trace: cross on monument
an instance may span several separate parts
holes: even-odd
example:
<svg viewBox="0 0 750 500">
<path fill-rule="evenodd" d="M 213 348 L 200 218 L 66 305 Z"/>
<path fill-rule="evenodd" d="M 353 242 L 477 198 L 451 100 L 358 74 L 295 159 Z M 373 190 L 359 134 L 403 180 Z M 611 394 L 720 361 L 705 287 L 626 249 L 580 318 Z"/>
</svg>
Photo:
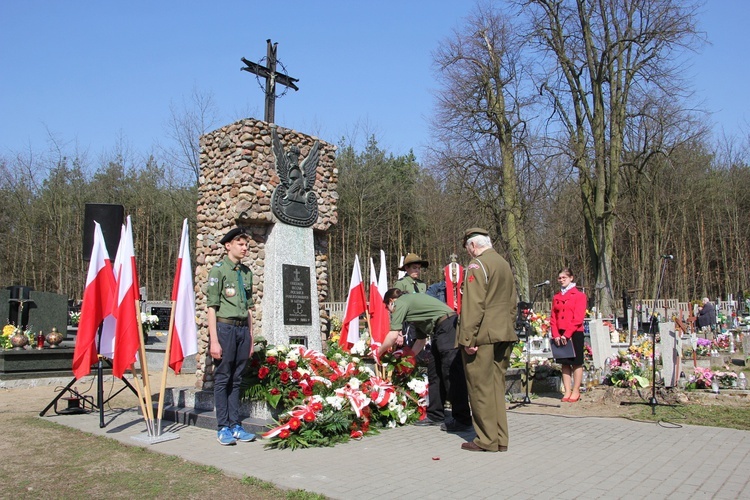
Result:
<svg viewBox="0 0 750 500">
<path fill-rule="evenodd" d="M 275 118 L 276 82 L 297 91 L 300 89 L 294 84 L 300 80 L 276 71 L 277 59 L 276 55 L 278 43 L 272 43 L 271 39 L 267 39 L 267 57 L 266 66 L 261 66 L 242 57 L 241 60 L 246 66 L 239 69 L 253 73 L 266 80 L 265 93 L 265 107 L 264 120 L 269 123 L 273 123 Z"/>
</svg>

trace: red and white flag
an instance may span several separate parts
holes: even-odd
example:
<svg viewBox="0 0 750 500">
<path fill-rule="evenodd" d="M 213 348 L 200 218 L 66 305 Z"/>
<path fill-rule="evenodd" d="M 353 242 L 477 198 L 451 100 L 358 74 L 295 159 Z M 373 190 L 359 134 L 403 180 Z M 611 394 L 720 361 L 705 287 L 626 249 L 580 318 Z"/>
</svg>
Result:
<svg viewBox="0 0 750 500">
<path fill-rule="evenodd" d="M 100 225 L 95 221 L 93 245 L 81 310 L 81 315 L 77 333 L 73 359 L 73 372 L 77 380 L 91 372 L 91 366 L 97 362 L 96 334 L 98 329 L 105 317 L 109 315 L 113 306 L 112 299 L 115 282 L 111 264 L 106 248 Z"/>
<path fill-rule="evenodd" d="M 383 297 L 386 290 L 381 290 L 381 281 L 384 281 L 385 275 L 385 254 L 381 249 L 381 269 L 380 276 L 376 275 L 373 259 L 370 259 L 371 268 L 370 273 L 369 302 L 369 307 L 371 335 L 371 343 L 373 346 L 373 351 L 377 350 L 375 346 L 381 345 L 385 338 L 389 330 L 390 320 L 390 315 L 383 301 Z"/>
<path fill-rule="evenodd" d="M 140 313 L 135 304 L 140 298 L 139 293 L 135 259 L 131 220 L 128 215 L 124 235 L 118 255 L 120 261 L 120 267 L 117 271 L 117 292 L 115 308 L 115 315 L 116 319 L 114 349 L 112 374 L 120 379 L 136 360 L 136 355 L 139 349 L 141 340 L 138 325 L 140 321 Z M 123 252 L 121 260 L 119 253 Z"/>
<path fill-rule="evenodd" d="M 105 318 L 102 327 L 102 333 L 99 340 L 99 354 L 107 358 L 112 359 L 114 355 L 114 349 L 116 321 L 113 309 L 112 313 Z M 123 224 L 121 228 L 121 233 L 117 253 L 114 260 L 114 266 L 113 271 L 116 284 L 119 278 L 118 275 L 119 271 L 122 267 L 123 247 L 126 239 L 125 235 L 127 227 Z M 113 304 L 115 304 L 117 287 L 113 288 Z"/>
<path fill-rule="evenodd" d="M 348 352 L 351 348 L 359 339 L 359 316 L 366 312 L 366 298 L 364 285 L 362 279 L 358 257 L 355 253 L 355 258 L 346 305 L 345 317 L 342 323 L 342 328 L 339 343 L 344 350 Z"/>
<path fill-rule="evenodd" d="M 183 361 L 186 357 L 197 353 L 197 330 L 195 316 L 195 297 L 189 247 L 188 219 L 184 219 L 180 247 L 171 300 L 174 301 L 174 317 L 172 333 L 171 350 L 169 360 L 169 365 L 176 374 L 180 373 Z"/>
</svg>

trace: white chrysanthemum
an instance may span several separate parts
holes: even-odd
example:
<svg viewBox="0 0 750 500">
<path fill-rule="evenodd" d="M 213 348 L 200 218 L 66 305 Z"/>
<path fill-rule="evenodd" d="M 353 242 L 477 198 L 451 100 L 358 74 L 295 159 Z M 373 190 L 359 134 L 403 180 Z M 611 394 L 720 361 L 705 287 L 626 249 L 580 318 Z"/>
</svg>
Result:
<svg viewBox="0 0 750 500">
<path fill-rule="evenodd" d="M 293 361 L 298 362 L 300 357 L 300 355 L 299 350 L 292 350 L 287 354 L 286 358 L 286 362 Z"/>
<path fill-rule="evenodd" d="M 277 357 L 278 355 L 278 350 L 275 348 L 271 348 L 266 351 L 266 356 L 271 357 Z"/>
<path fill-rule="evenodd" d="M 341 397 L 337 396 L 330 396 L 325 399 L 328 404 L 333 408 L 338 411 L 341 410 L 345 400 Z"/>
<path fill-rule="evenodd" d="M 421 394 L 427 390 L 428 384 L 426 380 L 419 378 L 414 378 L 407 383 L 407 387 L 418 394 Z"/>
<path fill-rule="evenodd" d="M 390 428 L 396 428 L 397 426 L 397 424 L 395 420 L 390 420 L 387 425 Z"/>
<path fill-rule="evenodd" d="M 348 384 L 351 388 L 355 390 L 359 390 L 360 384 L 360 380 L 356 378 L 351 378 L 348 383 Z"/>
<path fill-rule="evenodd" d="M 363 356 L 366 352 L 366 347 L 367 349 L 365 342 L 361 339 L 355 343 L 351 349 L 351 354 L 357 356 Z"/>
</svg>

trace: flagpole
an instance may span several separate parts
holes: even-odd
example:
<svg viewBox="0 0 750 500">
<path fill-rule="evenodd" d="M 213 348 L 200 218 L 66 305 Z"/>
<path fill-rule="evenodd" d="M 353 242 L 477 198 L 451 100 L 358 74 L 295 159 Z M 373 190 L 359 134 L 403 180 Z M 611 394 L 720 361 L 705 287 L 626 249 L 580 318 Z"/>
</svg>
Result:
<svg viewBox="0 0 750 500">
<path fill-rule="evenodd" d="M 168 333 L 161 380 L 159 390 L 159 396 L 157 414 L 157 419 L 158 433 L 161 434 L 161 422 L 163 415 L 163 409 L 166 386 L 170 356 L 171 356 L 171 347 L 173 338 L 174 330 L 175 309 L 176 301 L 172 299 L 171 304 L 171 310 Z"/>
<path fill-rule="evenodd" d="M 142 413 L 144 415 L 144 419 L 146 419 L 147 411 L 147 406 L 144 402 L 143 392 L 140 381 L 138 379 L 137 374 L 135 368 L 135 364 L 133 363 L 130 368 L 139 401 Z M 149 428 L 148 421 L 146 421 L 147 429 Z M 151 434 L 150 430 L 148 434 Z"/>
<path fill-rule="evenodd" d="M 137 327 L 139 334 L 139 349 L 141 373 L 147 404 L 146 403 L 147 417 L 150 422 L 151 429 L 153 429 L 153 422 L 154 418 L 153 411 L 153 406 L 150 400 L 151 396 L 151 392 L 148 373 L 144 340 L 143 337 L 143 326 L 140 319 L 139 306 L 141 302 L 137 299 L 133 302 L 137 320 Z"/>
</svg>

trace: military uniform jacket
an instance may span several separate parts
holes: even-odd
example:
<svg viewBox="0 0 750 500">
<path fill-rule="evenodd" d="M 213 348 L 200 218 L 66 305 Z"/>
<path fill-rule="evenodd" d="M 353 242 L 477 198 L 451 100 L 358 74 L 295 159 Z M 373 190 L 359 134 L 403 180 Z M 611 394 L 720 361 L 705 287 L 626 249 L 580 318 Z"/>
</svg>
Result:
<svg viewBox="0 0 750 500">
<path fill-rule="evenodd" d="M 222 261 L 214 265 L 209 273 L 207 292 L 207 307 L 214 307 L 217 311 L 217 317 L 228 319 L 246 319 L 248 315 L 248 309 L 253 305 L 252 292 L 253 275 L 249 267 L 241 263 L 235 264 L 226 256 Z M 240 287 L 239 278 L 240 274 L 242 276 L 243 288 Z"/>
<path fill-rule="evenodd" d="M 514 329 L 517 310 L 517 294 L 511 269 L 507 261 L 491 247 L 472 260 L 466 268 L 464 281 L 462 285 L 463 295 L 458 327 L 457 344 L 466 347 L 472 347 L 506 341 L 511 342 L 519 340 Z"/>
<path fill-rule="evenodd" d="M 427 284 L 420 280 L 416 280 L 406 274 L 405 276 L 395 282 L 394 287 L 406 293 L 425 293 L 427 288 Z"/>
</svg>

